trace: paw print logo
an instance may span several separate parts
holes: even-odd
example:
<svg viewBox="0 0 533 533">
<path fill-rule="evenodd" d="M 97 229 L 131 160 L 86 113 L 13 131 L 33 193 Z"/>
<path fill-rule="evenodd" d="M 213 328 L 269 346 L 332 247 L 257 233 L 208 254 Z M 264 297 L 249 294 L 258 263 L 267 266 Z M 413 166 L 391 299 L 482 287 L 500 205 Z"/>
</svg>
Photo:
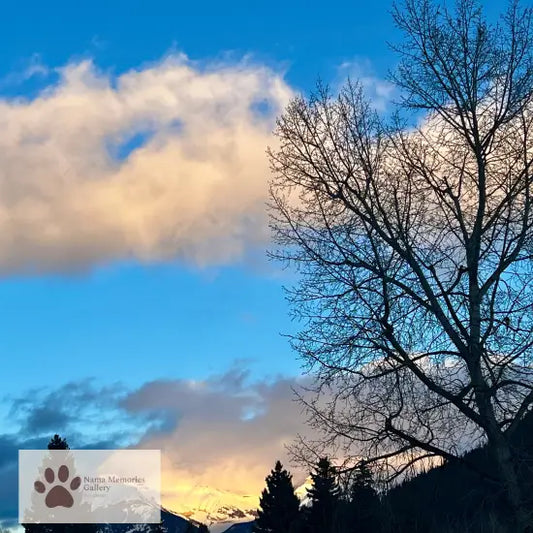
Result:
<svg viewBox="0 0 533 533">
<path fill-rule="evenodd" d="M 49 486 L 48 487 L 40 480 L 34 482 L 34 490 L 40 494 L 47 492 L 45 499 L 45 503 L 48 508 L 62 507 L 69 508 L 73 506 L 74 502 L 71 492 L 77 490 L 81 484 L 81 480 L 79 476 L 73 478 L 67 488 L 65 485 L 68 481 L 70 476 L 69 468 L 65 465 L 63 465 L 58 468 L 57 476 L 59 483 L 54 484 L 56 477 L 53 468 L 46 468 L 44 474 L 45 480 Z"/>
</svg>

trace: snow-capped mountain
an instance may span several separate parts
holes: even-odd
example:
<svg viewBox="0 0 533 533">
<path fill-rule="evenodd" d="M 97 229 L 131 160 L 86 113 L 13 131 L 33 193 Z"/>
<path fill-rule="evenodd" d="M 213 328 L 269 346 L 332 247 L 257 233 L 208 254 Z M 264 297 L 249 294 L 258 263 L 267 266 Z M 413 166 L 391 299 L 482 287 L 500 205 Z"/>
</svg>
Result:
<svg viewBox="0 0 533 533">
<path fill-rule="evenodd" d="M 213 523 L 210 527 L 210 533 L 251 533 L 253 524 L 253 518 L 249 518 L 247 519 L 237 520 L 228 527 L 228 522 L 218 523 Z M 310 476 L 300 485 L 295 489 L 295 493 L 298 497 L 302 506 L 306 506 L 310 504 L 307 490 L 312 486 L 312 480 Z M 256 515 L 254 512 L 254 519 Z"/>
<path fill-rule="evenodd" d="M 305 481 L 305 482 L 296 488 L 295 491 L 296 496 L 300 499 L 300 506 L 306 507 L 306 506 L 310 505 L 310 500 L 308 494 L 308 490 L 312 485 L 312 478 L 309 476 Z"/>
<path fill-rule="evenodd" d="M 189 504 L 183 503 L 178 509 L 179 514 L 184 517 L 193 521 L 206 524 L 212 533 L 221 533 L 226 530 L 232 525 L 237 523 L 253 521 L 256 516 L 258 504 L 258 500 L 257 496 L 244 495 L 222 490 L 205 487 L 197 487 L 195 491 L 195 498 Z"/>
<path fill-rule="evenodd" d="M 254 521 L 257 516 L 257 509 L 259 505 L 259 498 L 255 496 L 245 495 L 204 486 L 196 486 L 188 490 L 187 497 L 180 498 L 181 504 L 175 506 L 175 510 L 161 509 L 162 524 L 169 533 L 190 533 L 197 532 L 200 524 L 208 525 L 210 533 L 250 533 Z M 151 529 L 139 524 L 132 530 L 130 526 L 116 524 L 104 530 L 113 533 L 128 533 L 149 531 Z M 310 477 L 301 485 L 296 488 L 295 492 L 304 506 L 308 504 L 307 490 L 311 483 Z M 141 507 L 152 505 L 147 502 L 135 502 L 135 507 L 138 512 L 142 511 Z"/>
<path fill-rule="evenodd" d="M 207 525 L 211 533 L 244 532 L 251 529 L 250 525 L 256 517 L 259 504 L 259 496 L 254 496 L 239 494 L 229 491 L 197 486 L 194 490 L 194 497 L 185 498 L 181 506 L 177 507 L 178 514 L 183 517 L 196 523 L 202 523 Z M 304 506 L 308 504 L 307 489 L 312 485 L 309 477 L 304 483 L 295 489 L 296 494 Z"/>
<path fill-rule="evenodd" d="M 222 505 L 209 508 L 204 507 L 181 513 L 181 515 L 188 519 L 203 523 L 209 526 L 220 523 L 233 523 L 254 520 L 257 515 L 257 512 L 255 508 L 242 508 L 232 505 Z"/>
</svg>

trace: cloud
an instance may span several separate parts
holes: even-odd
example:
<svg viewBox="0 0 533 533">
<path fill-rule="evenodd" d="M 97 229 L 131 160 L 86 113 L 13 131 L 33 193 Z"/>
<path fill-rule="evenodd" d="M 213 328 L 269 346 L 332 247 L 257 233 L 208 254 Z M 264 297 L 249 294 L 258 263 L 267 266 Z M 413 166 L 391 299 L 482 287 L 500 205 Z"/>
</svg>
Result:
<svg viewBox="0 0 533 533">
<path fill-rule="evenodd" d="M 370 61 L 363 59 L 357 59 L 352 61 L 348 61 L 341 64 L 338 69 L 338 86 L 342 84 L 349 78 L 360 83 L 364 91 L 366 96 L 377 111 L 382 112 L 386 111 L 389 107 L 395 95 L 396 87 L 390 82 L 376 75 Z"/>
<path fill-rule="evenodd" d="M 277 458 L 288 463 L 286 447 L 293 442 L 297 434 L 307 432 L 300 405 L 294 401 L 293 388 L 299 381 L 294 379 L 284 378 L 249 383 L 247 373 L 236 368 L 227 373 L 202 382 L 184 381 L 160 381 L 147 384 L 124 399 L 123 406 L 130 412 L 142 412 L 148 410 L 175 410 L 179 415 L 179 422 L 173 431 L 163 435 L 147 434 L 142 440 L 142 446 L 161 448 L 166 466 L 164 472 L 165 500 L 171 508 L 185 508 L 197 505 L 202 498 L 202 487 L 210 487 L 239 494 L 259 495 L 264 485 L 264 478 Z"/>
<path fill-rule="evenodd" d="M 5 274 L 83 270 L 104 262 L 132 259 L 147 262 L 180 260 L 201 265 L 230 262 L 242 258 L 249 250 L 267 243 L 268 231 L 264 205 L 269 171 L 265 150 L 270 143 L 275 116 L 281 112 L 292 93 L 280 75 L 265 67 L 249 63 L 195 65 L 182 55 L 173 55 L 157 63 L 116 76 L 99 70 L 89 61 L 69 64 L 57 70 L 58 80 L 45 87 L 35 99 L 0 99 L 0 272 Z"/>
<path fill-rule="evenodd" d="M 82 381 L 70 382 L 54 389 L 46 388 L 29 390 L 21 397 L 6 397 L 4 401 L 8 407 L 7 416 L 11 425 L 17 425 L 19 434 L 33 438 L 39 438 L 46 442 L 53 434 L 58 433 L 65 436 L 76 448 L 93 447 L 98 439 L 100 448 L 127 447 L 137 442 L 148 432 L 162 431 L 173 428 L 177 422 L 170 419 L 168 412 L 155 410 L 148 412 L 131 413 L 121 407 L 121 402 L 125 396 L 130 393 L 126 387 L 118 383 L 110 386 L 98 386 L 95 381 L 88 379 Z"/>
<path fill-rule="evenodd" d="M 41 439 L 28 438 L 18 435 L 0 435 L 0 476 L 3 481 L 0 487 L 0 525 L 3 527 L 14 527 L 18 522 L 18 449 L 39 449 L 46 446 L 46 442 Z"/>
<path fill-rule="evenodd" d="M 17 398 L 3 399 L 8 404 L 7 419 L 14 433 L 0 435 L 0 469 L 15 480 L 17 449 L 22 448 L 44 448 L 50 437 L 56 432 L 66 437 L 72 448 L 95 448 L 136 447 L 162 450 L 163 466 L 163 504 L 167 507 L 185 513 L 214 501 L 214 505 L 232 504 L 254 508 L 264 484 L 264 479 L 277 458 L 289 465 L 286 446 L 292 443 L 297 434 L 307 432 L 299 403 L 295 403 L 292 388 L 302 383 L 302 378 L 277 378 L 252 381 L 246 369 L 235 366 L 225 373 L 202 380 L 170 379 L 149 382 L 136 389 L 129 390 L 119 385 L 101 387 L 91 380 L 66 384 L 55 389 L 32 390 Z M 15 508 L 17 488 L 14 480 L 6 490 L 5 505 L 0 507 L 0 520 L 12 518 L 11 510 Z M 295 481 L 302 482 L 306 475 L 295 470 Z M 40 413 L 46 413 L 45 419 L 39 420 Z"/>
<path fill-rule="evenodd" d="M 8 87 L 16 88 L 33 78 L 40 78 L 47 77 L 51 72 L 47 66 L 43 64 L 39 55 L 35 54 L 29 58 L 17 69 L 0 78 L 0 89 L 10 88 Z"/>
</svg>

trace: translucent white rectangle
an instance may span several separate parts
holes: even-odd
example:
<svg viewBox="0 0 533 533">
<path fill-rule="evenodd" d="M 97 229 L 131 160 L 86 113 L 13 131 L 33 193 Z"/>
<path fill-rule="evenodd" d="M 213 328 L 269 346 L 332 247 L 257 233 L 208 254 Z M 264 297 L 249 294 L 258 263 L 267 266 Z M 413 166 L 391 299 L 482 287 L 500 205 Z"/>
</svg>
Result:
<svg viewBox="0 0 533 533">
<path fill-rule="evenodd" d="M 98 524 L 115 523 L 159 523 L 161 506 L 161 458 L 159 450 L 20 450 L 19 455 L 19 523 L 94 523 Z"/>
</svg>

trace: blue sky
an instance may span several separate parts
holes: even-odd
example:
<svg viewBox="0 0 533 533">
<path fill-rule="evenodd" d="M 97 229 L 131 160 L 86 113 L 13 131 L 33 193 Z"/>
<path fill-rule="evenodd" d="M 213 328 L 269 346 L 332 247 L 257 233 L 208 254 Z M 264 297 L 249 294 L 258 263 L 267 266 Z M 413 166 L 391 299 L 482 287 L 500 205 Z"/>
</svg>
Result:
<svg viewBox="0 0 533 533">
<path fill-rule="evenodd" d="M 250 53 L 260 61 L 287 68 L 287 78 L 298 87 L 306 89 L 313 84 L 317 76 L 331 77 L 339 64 L 359 56 L 371 59 L 378 72 L 385 72 L 392 62 L 385 42 L 395 34 L 389 14 L 390 2 L 381 0 L 372 2 L 335 1 L 331 3 L 295 1 L 250 2 L 246 1 L 216 2 L 140 1 L 96 1 L 82 8 L 66 1 L 49 4 L 28 1 L 23 8 L 9 5 L 1 24 L 1 38 L 4 42 L 0 56 L 0 69 L 6 73 L 17 68 L 34 54 L 39 54 L 46 64 L 60 65 L 76 57 L 91 55 L 102 68 L 121 71 L 159 58 L 171 48 L 180 50 L 195 59 L 232 54 L 237 57 Z M 29 20 L 25 13 L 31 13 Z"/>
<path fill-rule="evenodd" d="M 69 1 L 6 3 L 0 23 L 0 275 L 2 386 L 0 429 L 0 469 L 6 482 L 0 492 L 0 519 L 15 516 L 16 449 L 43 446 L 55 430 L 67 436 L 73 446 L 133 445 L 159 447 L 180 465 L 181 471 L 168 473 L 171 479 L 189 477 L 197 484 L 225 483 L 224 466 L 239 458 L 242 485 L 218 488 L 258 491 L 272 460 L 285 454 L 283 447 L 301 426 L 301 411 L 291 401 L 291 387 L 299 383 L 300 365 L 281 334 L 295 332 L 281 286 L 294 282 L 294 275 L 265 260 L 269 237 L 265 207 L 268 166 L 265 155 L 276 116 L 295 93 L 311 91 L 318 77 L 335 85 L 348 75 L 359 77 L 377 107 L 384 110 L 395 93 L 385 77 L 396 61 L 386 42 L 399 39 L 389 14 L 390 1 L 256 2 L 96 1 L 84 4 Z M 490 1 L 486 7 L 492 16 L 498 4 Z"/>
<path fill-rule="evenodd" d="M 52 385 L 90 375 L 106 381 L 123 380 L 136 384 L 148 379 L 169 376 L 199 378 L 239 360 L 249 360 L 254 373 L 297 373 L 299 366 L 279 333 L 292 331 L 281 287 L 284 275 L 271 266 L 256 268 L 237 260 L 231 264 L 192 268 L 177 260 L 148 266 L 127 260 L 100 261 L 79 272 L 28 275 L 24 272 L 9 272 L 0 287 L 0 297 L 5 311 L 1 346 L 5 356 L 6 393 L 39 385 Z M 7 9 L 0 32 L 0 94 L 7 98 L 34 98 L 58 78 L 52 69 L 90 58 L 100 70 L 115 75 L 153 63 L 167 55 L 182 52 L 196 62 L 211 61 L 230 64 L 248 56 L 253 64 L 265 65 L 280 73 L 292 88 L 303 91 L 311 89 L 318 76 L 336 82 L 345 72 L 340 67 L 345 63 L 356 64 L 366 75 L 383 78 L 394 62 L 385 41 L 395 35 L 387 2 L 335 2 L 327 5 L 310 2 L 229 3 L 209 2 L 198 3 L 129 1 L 97 2 L 82 8 L 67 2 L 25 4 L 24 11 L 33 13 L 29 20 L 14 3 Z M 50 69 L 47 73 L 27 74 L 34 67 Z M 128 366 L 127 377 L 123 373 L 125 360 Z"/>
<path fill-rule="evenodd" d="M 249 268 L 236 266 L 198 271 L 171 264 L 147 267 L 128 265 L 99 268 L 92 272 L 73 276 L 33 277 L 7 280 L 0 288 L 0 298 L 4 305 L 2 350 L 10 356 L 4 369 L 5 384 L 4 393 L 16 393 L 23 387 L 38 387 L 96 376 L 100 382 L 124 381 L 137 387 L 149 379 L 172 376 L 200 379 L 214 373 L 222 372 L 237 359 L 257 374 L 294 373 L 299 368 L 280 333 L 293 330 L 287 316 L 288 312 L 280 287 L 280 276 L 264 275 Z"/>
</svg>

